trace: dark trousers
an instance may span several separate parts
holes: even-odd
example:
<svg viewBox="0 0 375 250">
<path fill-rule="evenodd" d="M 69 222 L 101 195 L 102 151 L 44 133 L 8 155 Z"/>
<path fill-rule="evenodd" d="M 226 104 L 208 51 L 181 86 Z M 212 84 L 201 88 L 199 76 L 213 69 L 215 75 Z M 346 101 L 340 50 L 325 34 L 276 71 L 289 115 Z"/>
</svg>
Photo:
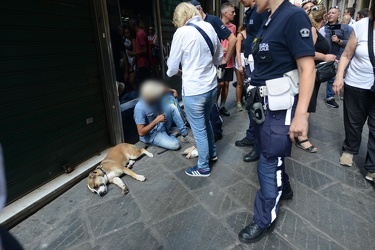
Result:
<svg viewBox="0 0 375 250">
<path fill-rule="evenodd" d="M 23 250 L 23 248 L 20 244 L 5 228 L 1 227 L 0 228 L 0 239 L 1 237 L 0 245 L 0 249 L 11 250 Z"/>
<path fill-rule="evenodd" d="M 362 89 L 350 86 L 345 83 L 344 90 L 344 116 L 345 136 L 345 140 L 343 144 L 343 150 L 355 155 L 358 154 L 361 143 L 363 127 L 367 119 L 368 126 L 369 128 L 368 145 L 365 167 L 368 172 L 375 172 L 375 94 L 369 90 Z"/>
<path fill-rule="evenodd" d="M 267 110 L 265 121 L 263 124 L 259 125 L 254 123 L 255 134 L 257 138 L 255 147 L 257 147 L 260 152 L 260 158 L 257 167 L 258 179 L 260 184 L 260 188 L 257 192 L 254 204 L 254 220 L 257 225 L 263 228 L 267 228 L 277 217 L 279 209 L 279 202 L 283 189 L 290 185 L 289 182 L 289 177 L 285 171 L 285 163 L 284 158 L 291 156 L 291 148 L 292 144 L 289 137 L 289 132 L 290 122 L 294 116 L 296 106 L 298 97 L 295 102 L 295 103 L 292 109 L 288 113 L 286 110 L 274 111 Z"/>
<path fill-rule="evenodd" d="M 254 124 L 253 126 L 254 121 L 252 121 L 251 115 L 250 111 L 248 111 L 249 121 L 249 127 L 246 132 L 246 138 L 251 141 L 255 142 L 256 141 L 256 137 L 254 133 Z"/>
<path fill-rule="evenodd" d="M 137 73 L 138 85 L 139 86 L 146 80 L 150 78 L 150 69 L 145 67 L 140 67 L 137 69 Z"/>
</svg>

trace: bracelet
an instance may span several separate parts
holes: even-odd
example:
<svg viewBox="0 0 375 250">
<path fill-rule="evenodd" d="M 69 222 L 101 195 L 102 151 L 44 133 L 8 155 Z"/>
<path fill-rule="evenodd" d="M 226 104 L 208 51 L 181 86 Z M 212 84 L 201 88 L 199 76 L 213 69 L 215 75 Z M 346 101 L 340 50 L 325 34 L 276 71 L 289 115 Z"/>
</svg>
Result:
<svg viewBox="0 0 375 250">
<path fill-rule="evenodd" d="M 337 43 L 338 45 L 341 41 L 342 40 L 338 39 Z"/>
</svg>

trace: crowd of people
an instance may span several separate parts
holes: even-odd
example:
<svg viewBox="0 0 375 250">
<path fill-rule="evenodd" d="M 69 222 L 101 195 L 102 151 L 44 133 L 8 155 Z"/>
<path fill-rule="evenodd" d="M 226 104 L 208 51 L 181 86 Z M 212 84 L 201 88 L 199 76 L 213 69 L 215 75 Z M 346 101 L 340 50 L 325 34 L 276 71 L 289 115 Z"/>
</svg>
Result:
<svg viewBox="0 0 375 250">
<path fill-rule="evenodd" d="M 309 153 L 317 153 L 318 149 L 308 139 L 308 126 L 310 113 L 315 113 L 320 85 L 326 82 L 326 94 L 325 103 L 328 107 L 337 108 L 336 95 L 344 100 L 344 116 L 345 138 L 339 163 L 344 166 L 352 167 L 354 155 L 358 154 L 362 136 L 362 130 L 366 120 L 369 128 L 368 148 L 365 166 L 367 172 L 366 179 L 375 182 L 375 87 L 374 83 L 375 65 L 373 42 L 374 21 L 366 16 L 375 17 L 375 0 L 371 0 L 372 8 L 359 11 L 355 17 L 355 8 L 348 8 L 342 13 L 337 5 L 327 9 L 313 0 L 307 0 L 298 7 L 285 0 L 239 0 L 246 10 L 243 23 L 237 28 L 231 21 L 235 18 L 235 6 L 228 1 L 221 6 L 221 18 L 205 13 L 201 5 L 197 0 L 179 3 L 174 11 L 173 20 L 176 29 L 167 63 L 167 76 L 179 75 L 182 79 L 182 98 L 186 115 L 178 104 L 176 90 L 168 88 L 159 82 L 145 81 L 141 89 L 141 99 L 136 105 L 134 117 L 141 141 L 171 150 L 180 149 L 180 142 L 195 143 L 198 153 L 198 164 L 185 170 L 186 174 L 193 177 L 209 177 L 211 172 L 210 164 L 218 159 L 215 141 L 221 139 L 220 115 L 231 116 L 226 107 L 229 85 L 236 73 L 236 110 L 241 113 L 246 105 L 249 121 L 249 125 L 244 138 L 235 142 L 236 146 L 253 148 L 242 160 L 246 162 L 257 162 L 257 170 L 260 187 L 255 197 L 253 221 L 238 233 L 240 242 L 251 243 L 259 241 L 268 232 L 272 231 L 278 214 L 280 200 L 292 199 L 293 193 L 285 167 L 285 157 L 290 157 L 292 144 Z M 129 30 L 136 32 L 136 43 L 127 41 L 128 46 L 135 46 L 135 51 L 126 53 L 142 62 L 141 58 L 148 58 L 145 33 L 137 27 L 137 23 L 132 21 Z M 316 68 L 333 69 L 324 81 Z M 139 72 L 144 65 L 135 64 Z M 155 41 L 150 31 L 149 41 Z M 174 123 L 178 130 L 172 129 Z M 182 140 L 176 140 L 180 134 Z M 188 133 L 191 126 L 192 135 Z"/>
</svg>

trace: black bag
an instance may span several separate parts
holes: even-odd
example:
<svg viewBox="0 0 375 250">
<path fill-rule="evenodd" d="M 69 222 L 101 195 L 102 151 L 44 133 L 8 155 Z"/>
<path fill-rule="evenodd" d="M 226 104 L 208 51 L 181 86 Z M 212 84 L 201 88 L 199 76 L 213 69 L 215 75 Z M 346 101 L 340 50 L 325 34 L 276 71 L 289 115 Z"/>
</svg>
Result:
<svg viewBox="0 0 375 250">
<path fill-rule="evenodd" d="M 336 69 L 337 63 L 335 62 L 324 62 L 317 65 L 316 66 L 316 81 L 320 83 L 328 81 L 332 79 L 336 76 Z"/>
</svg>

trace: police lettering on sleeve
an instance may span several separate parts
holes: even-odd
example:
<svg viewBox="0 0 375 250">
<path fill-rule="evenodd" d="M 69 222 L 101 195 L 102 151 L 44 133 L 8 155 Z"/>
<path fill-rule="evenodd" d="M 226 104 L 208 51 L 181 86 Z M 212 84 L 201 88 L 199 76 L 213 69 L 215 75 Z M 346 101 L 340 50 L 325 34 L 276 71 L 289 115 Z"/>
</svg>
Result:
<svg viewBox="0 0 375 250">
<path fill-rule="evenodd" d="M 232 33 L 231 32 L 218 17 L 208 14 L 206 14 L 206 18 L 204 20 L 212 25 L 220 40 L 224 40 L 228 38 Z"/>
<path fill-rule="evenodd" d="M 292 70 L 297 69 L 296 59 L 306 56 L 315 56 L 315 51 L 311 33 L 311 24 L 305 12 L 301 9 L 296 7 L 287 1 L 284 1 L 268 20 L 263 25 L 253 43 L 253 55 L 255 59 L 255 67 L 251 77 L 253 85 L 260 86 L 265 85 L 265 81 L 281 77 L 287 72 Z"/>
</svg>

